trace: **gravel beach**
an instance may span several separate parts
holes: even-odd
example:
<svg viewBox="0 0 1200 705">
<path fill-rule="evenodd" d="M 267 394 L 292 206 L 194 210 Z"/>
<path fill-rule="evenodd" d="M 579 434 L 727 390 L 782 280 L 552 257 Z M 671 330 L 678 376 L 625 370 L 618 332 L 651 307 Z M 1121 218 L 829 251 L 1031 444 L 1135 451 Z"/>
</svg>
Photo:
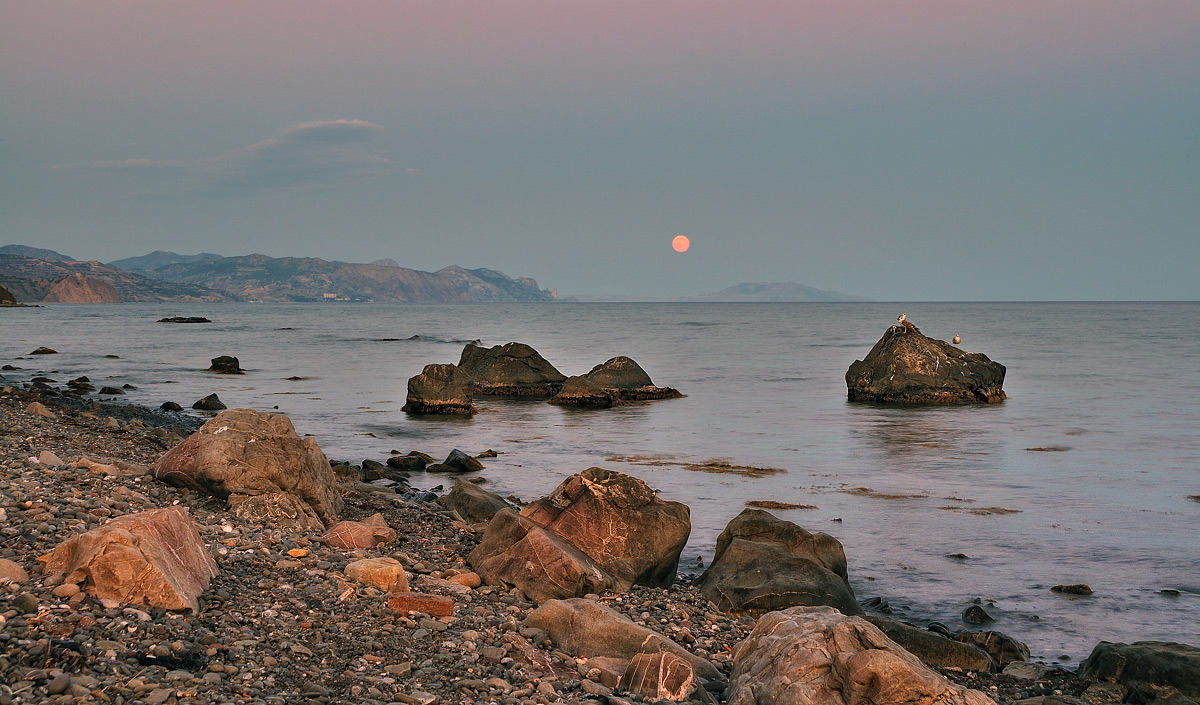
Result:
<svg viewBox="0 0 1200 705">
<path fill-rule="evenodd" d="M 447 579 L 471 571 L 464 560 L 481 536 L 436 503 L 408 499 L 387 488 L 347 484 L 342 519 L 363 519 L 378 513 L 399 533 L 396 542 L 366 551 L 325 546 L 318 531 L 286 531 L 238 522 L 220 499 L 160 483 L 147 473 L 149 466 L 199 425 L 195 418 L 120 405 L 99 405 L 7 387 L 0 391 L 0 558 L 15 562 L 29 577 L 23 581 L 0 578 L 0 703 L 401 703 L 408 705 L 475 703 L 629 702 L 611 689 L 585 655 L 557 651 L 543 632 L 521 626 L 535 606 L 514 590 L 460 585 Z M 92 597 L 41 572 L 39 560 L 61 542 L 119 515 L 179 504 L 187 507 L 220 571 L 201 597 L 199 614 L 138 608 Z M 708 659 L 727 677 L 735 646 L 750 632 L 754 620 L 721 614 L 691 586 L 680 580 L 667 589 L 636 587 L 622 596 L 604 595 L 595 598 Z M 342 571 L 349 562 L 363 557 L 392 557 L 404 564 L 414 590 L 450 597 L 455 602 L 452 617 L 393 612 L 383 591 L 348 580 Z M 981 690 L 1000 703 L 1051 695 L 1080 696 L 1091 684 L 1068 672 L 1054 669 L 1033 679 L 1001 674 L 943 671 L 951 680 Z M 708 684 L 718 702 L 724 696 L 721 682 Z M 45 405 L 45 416 L 29 410 L 34 401 Z"/>
</svg>

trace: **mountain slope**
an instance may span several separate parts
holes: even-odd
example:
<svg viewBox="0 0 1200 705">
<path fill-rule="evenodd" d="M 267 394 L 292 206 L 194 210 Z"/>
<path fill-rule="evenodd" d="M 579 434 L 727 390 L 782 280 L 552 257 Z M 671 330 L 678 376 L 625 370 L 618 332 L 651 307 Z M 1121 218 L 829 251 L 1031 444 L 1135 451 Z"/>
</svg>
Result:
<svg viewBox="0 0 1200 705">
<path fill-rule="evenodd" d="M 63 297 L 79 302 L 88 301 L 112 301 L 112 292 L 106 287 L 111 287 L 122 302 L 146 302 L 227 301 L 229 297 L 201 286 L 160 281 L 95 262 L 55 261 L 12 255 L 0 255 L 0 284 L 10 290 L 18 301 L 31 302 L 58 300 Z"/>
<path fill-rule="evenodd" d="M 146 270 L 153 270 L 167 265 L 180 263 L 184 264 L 200 260 L 213 260 L 222 259 L 221 255 L 209 253 L 202 253 L 195 255 L 182 255 L 168 251 L 159 250 L 140 256 L 130 257 L 112 261 L 107 265 L 120 269 L 142 273 Z"/>
<path fill-rule="evenodd" d="M 72 258 L 52 250 L 16 244 L 12 244 L 0 247 L 0 255 L 11 255 L 51 261 L 76 261 Z"/>
</svg>

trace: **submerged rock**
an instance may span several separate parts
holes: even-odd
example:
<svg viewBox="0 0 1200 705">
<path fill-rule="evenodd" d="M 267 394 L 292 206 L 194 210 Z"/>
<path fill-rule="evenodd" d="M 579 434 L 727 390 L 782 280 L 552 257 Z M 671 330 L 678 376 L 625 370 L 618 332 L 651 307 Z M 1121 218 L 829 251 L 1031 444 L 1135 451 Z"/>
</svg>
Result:
<svg viewBox="0 0 1200 705">
<path fill-rule="evenodd" d="M 547 403 L 563 406 L 570 406 L 589 409 L 602 408 L 609 408 L 620 403 L 617 394 L 610 390 L 603 389 L 585 376 L 571 376 L 565 381 L 560 390 L 555 396 L 549 399 Z"/>
<path fill-rule="evenodd" d="M 470 342 L 464 348 L 457 366 L 473 379 L 473 392 L 481 395 L 527 397 L 552 397 L 561 389 L 566 377 L 530 346 L 516 342 L 485 348 Z"/>
<path fill-rule="evenodd" d="M 1002 389 L 1006 368 L 980 353 L 967 353 L 946 342 L 926 337 L 913 324 L 891 326 L 863 360 L 852 363 L 845 376 L 850 401 L 926 404 L 951 404 L 993 403 L 1002 401 L 1007 397 Z"/>
</svg>

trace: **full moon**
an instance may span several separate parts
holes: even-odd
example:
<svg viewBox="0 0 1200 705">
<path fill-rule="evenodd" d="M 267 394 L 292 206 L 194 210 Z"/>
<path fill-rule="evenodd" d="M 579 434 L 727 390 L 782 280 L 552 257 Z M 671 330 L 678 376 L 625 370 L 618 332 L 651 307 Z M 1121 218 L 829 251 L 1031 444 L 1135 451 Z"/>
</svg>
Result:
<svg viewBox="0 0 1200 705">
<path fill-rule="evenodd" d="M 674 250 L 681 253 L 687 251 L 690 246 L 690 239 L 683 235 L 677 235 L 672 241 L 671 245 Z"/>
</svg>

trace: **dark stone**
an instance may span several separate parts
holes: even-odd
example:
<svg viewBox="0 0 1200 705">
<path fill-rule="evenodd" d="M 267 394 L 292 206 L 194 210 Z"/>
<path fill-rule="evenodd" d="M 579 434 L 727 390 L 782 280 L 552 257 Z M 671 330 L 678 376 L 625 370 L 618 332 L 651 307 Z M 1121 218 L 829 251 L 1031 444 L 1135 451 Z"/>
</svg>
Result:
<svg viewBox="0 0 1200 705">
<path fill-rule="evenodd" d="M 122 389 L 110 386 L 104 386 L 99 390 L 98 394 L 103 395 L 121 395 L 125 393 Z"/>
<path fill-rule="evenodd" d="M 763 510 L 746 509 L 731 521 L 718 537 L 713 562 L 697 581 L 700 591 L 723 611 L 757 616 L 768 612 L 793 606 L 831 606 L 848 615 L 863 615 L 848 581 L 847 564 L 843 547 L 835 538 L 820 532 L 814 534 L 791 522 L 782 520 Z"/>
<path fill-rule="evenodd" d="M 12 305 L 16 303 L 15 296 L 8 290 L 2 286 L 0 286 L 0 305 Z"/>
<path fill-rule="evenodd" d="M 649 375 L 631 358 L 624 356 L 616 356 L 593 368 L 585 377 L 602 389 L 612 391 L 618 400 L 633 401 L 674 398 L 679 398 L 684 396 L 675 388 L 655 386 Z"/>
<path fill-rule="evenodd" d="M 443 464 L 452 468 L 459 472 L 475 472 L 483 470 L 484 466 L 480 461 L 473 457 L 458 449 L 453 449 L 446 458 Z"/>
<path fill-rule="evenodd" d="M 968 671 L 995 671 L 997 665 L 993 658 L 984 650 L 973 644 L 961 642 L 929 630 L 923 629 L 889 618 L 866 615 L 865 619 L 880 629 L 887 636 L 919 659 L 927 665 L 938 668 L 957 668 Z"/>
<path fill-rule="evenodd" d="M 1094 593 L 1088 584 L 1072 584 L 1070 585 L 1056 585 L 1051 588 L 1051 592 L 1076 595 L 1090 595 Z"/>
<path fill-rule="evenodd" d="M 402 407 L 402 411 L 412 414 L 472 415 L 478 412 L 471 399 L 472 379 L 455 365 L 445 364 L 430 364 L 425 366 L 422 372 L 408 380 L 406 404 Z"/>
<path fill-rule="evenodd" d="M 511 505 L 500 496 L 485 490 L 471 483 L 456 479 L 453 487 L 449 493 L 438 500 L 440 504 L 456 512 L 467 524 L 473 524 L 490 521 L 497 512 L 503 509 L 512 509 Z"/>
<path fill-rule="evenodd" d="M 962 618 L 965 622 L 978 625 L 995 621 L 980 605 L 972 605 L 962 612 Z"/>
<path fill-rule="evenodd" d="M 243 374 L 246 372 L 240 366 L 239 360 L 235 357 L 222 355 L 215 358 L 211 359 L 211 366 L 206 370 L 222 374 Z"/>
<path fill-rule="evenodd" d="M 851 364 L 845 376 L 850 401 L 926 404 L 952 404 L 991 403 L 1002 401 L 1007 397 L 1002 388 L 1006 368 L 979 353 L 968 353 L 943 341 L 926 337 L 913 325 L 889 328 L 864 359 Z"/>
<path fill-rule="evenodd" d="M 361 479 L 366 482 L 385 478 L 385 473 L 388 469 L 387 465 L 368 459 L 364 459 L 361 466 L 360 473 Z"/>
<path fill-rule="evenodd" d="M 1101 641 L 1081 664 L 1078 671 L 1081 677 L 1116 683 L 1132 688 L 1157 686 L 1175 688 L 1184 696 L 1194 699 L 1200 698 L 1200 648 L 1180 643 L 1149 641 L 1135 642 L 1130 644 Z"/>
<path fill-rule="evenodd" d="M 29 354 L 34 355 L 57 354 L 58 351 L 47 347 L 39 347 Z"/>
<path fill-rule="evenodd" d="M 428 464 L 428 461 L 420 455 L 413 453 L 407 455 L 389 457 L 386 461 L 386 465 L 397 470 L 408 472 L 423 472 Z"/>
<path fill-rule="evenodd" d="M 174 316 L 160 319 L 157 322 L 178 323 L 211 323 L 210 319 L 203 317 Z"/>
<path fill-rule="evenodd" d="M 531 397 L 551 397 L 558 393 L 567 378 L 531 347 L 521 343 L 511 342 L 504 345 L 484 348 L 472 343 L 465 346 L 457 366 L 473 380 L 473 390 L 476 394 L 496 396 Z"/>
<path fill-rule="evenodd" d="M 1028 646 L 1003 633 L 995 631 L 969 632 L 965 631 L 958 634 L 956 638 L 959 642 L 976 646 L 986 652 L 995 662 L 998 668 L 1003 668 L 1010 663 L 1029 661 L 1030 653 Z"/>
<path fill-rule="evenodd" d="M 548 403 L 563 406 L 570 406 L 588 409 L 603 408 L 610 408 L 619 402 L 616 392 L 603 389 L 595 383 L 583 376 L 568 377 L 557 394 L 548 400 Z"/>
<path fill-rule="evenodd" d="M 182 411 L 183 407 L 177 403 L 171 401 L 167 401 L 160 405 L 160 409 L 164 411 Z"/>
<path fill-rule="evenodd" d="M 195 402 L 192 406 L 193 409 L 212 411 L 218 411 L 226 409 L 226 405 L 219 400 L 218 396 L 214 393 L 207 396 Z"/>
</svg>

